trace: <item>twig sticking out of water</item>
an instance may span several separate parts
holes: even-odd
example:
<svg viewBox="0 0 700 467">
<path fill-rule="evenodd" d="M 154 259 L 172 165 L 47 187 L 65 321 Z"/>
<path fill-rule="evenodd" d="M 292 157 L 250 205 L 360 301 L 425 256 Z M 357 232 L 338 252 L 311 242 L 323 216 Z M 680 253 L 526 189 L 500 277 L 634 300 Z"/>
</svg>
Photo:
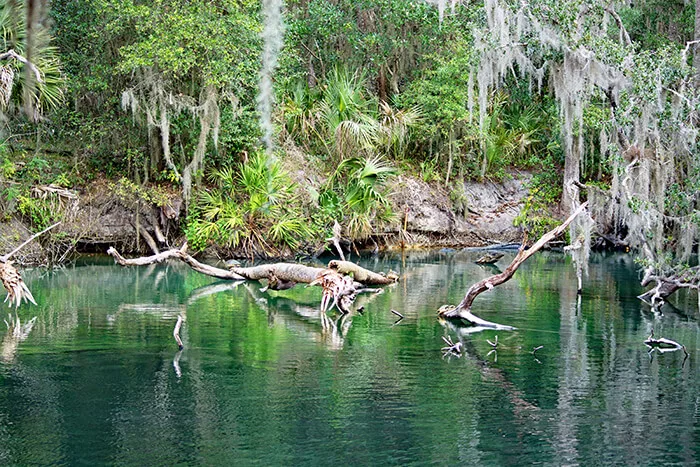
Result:
<svg viewBox="0 0 700 467">
<path fill-rule="evenodd" d="M 491 340 L 486 339 L 490 346 L 491 345 L 495 351 L 496 347 L 497 349 L 498 343 L 498 335 L 496 335 L 494 341 L 494 342 L 489 341 Z"/>
<path fill-rule="evenodd" d="M 683 350 L 685 356 L 682 364 L 682 368 L 689 356 L 689 354 L 685 346 L 673 340 L 665 338 L 660 338 L 658 339 L 654 338 L 654 331 L 652 329 L 649 337 L 643 342 L 649 349 L 650 359 L 653 352 L 656 351 L 660 353 L 674 352 L 678 350 Z"/>
<path fill-rule="evenodd" d="M 494 363 L 497 363 L 497 354 L 498 356 L 497 350 L 498 349 L 494 348 L 488 352 L 486 356 L 487 357 L 488 357 L 493 354 L 494 354 Z"/>
<path fill-rule="evenodd" d="M 178 345 L 179 350 L 183 350 L 184 346 L 179 334 L 182 325 L 184 320 L 182 316 L 183 315 L 178 315 L 178 318 L 175 326 L 173 332 L 173 336 Z"/>
<path fill-rule="evenodd" d="M 442 336 L 443 341 L 448 345 L 440 350 L 444 351 L 443 357 L 452 354 L 457 356 L 461 355 L 462 349 L 462 343 L 459 341 L 455 344 L 450 337 L 446 337 Z"/>
<path fill-rule="evenodd" d="M 531 353 L 533 356 L 535 361 L 539 364 L 543 363 L 537 358 L 536 352 L 544 347 L 543 345 L 539 345 L 541 346 L 534 347 Z"/>
<path fill-rule="evenodd" d="M 389 310 L 394 314 L 400 318 L 398 319 L 404 319 L 404 316 L 399 312 L 393 309 Z"/>
</svg>

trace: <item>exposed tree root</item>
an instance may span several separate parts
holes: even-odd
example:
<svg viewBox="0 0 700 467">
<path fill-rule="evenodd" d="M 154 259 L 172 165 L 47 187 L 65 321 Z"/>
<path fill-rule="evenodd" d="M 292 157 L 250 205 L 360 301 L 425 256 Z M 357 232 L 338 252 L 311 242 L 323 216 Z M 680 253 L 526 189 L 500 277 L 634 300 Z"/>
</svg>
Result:
<svg viewBox="0 0 700 467">
<path fill-rule="evenodd" d="M 454 319 L 461 319 L 473 325 L 488 328 L 504 329 L 513 328 L 484 320 L 477 317 L 471 313 L 471 305 L 478 295 L 499 285 L 511 279 L 515 272 L 527 259 L 538 251 L 547 243 L 562 234 L 573 220 L 588 206 L 587 202 L 580 205 L 572 215 L 560 225 L 554 229 L 544 234 L 533 246 L 526 250 L 524 241 L 517 254 L 511 263 L 502 273 L 491 276 L 478 282 L 470 287 L 461 303 L 455 307 L 447 305 L 442 307 L 438 310 L 439 317 Z"/>
</svg>

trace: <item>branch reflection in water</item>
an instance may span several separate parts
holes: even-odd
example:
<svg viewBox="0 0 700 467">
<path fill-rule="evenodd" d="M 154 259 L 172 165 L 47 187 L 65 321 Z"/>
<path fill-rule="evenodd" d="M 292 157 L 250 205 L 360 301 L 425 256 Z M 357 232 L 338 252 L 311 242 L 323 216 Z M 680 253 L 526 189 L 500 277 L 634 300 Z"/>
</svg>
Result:
<svg viewBox="0 0 700 467">
<path fill-rule="evenodd" d="M 36 316 L 23 324 L 18 316 L 8 315 L 8 319 L 4 320 L 7 328 L 7 331 L 0 346 L 0 357 L 4 363 L 8 363 L 12 362 L 16 355 L 17 349 L 20 343 L 27 339 L 35 324 L 37 319 Z"/>
</svg>

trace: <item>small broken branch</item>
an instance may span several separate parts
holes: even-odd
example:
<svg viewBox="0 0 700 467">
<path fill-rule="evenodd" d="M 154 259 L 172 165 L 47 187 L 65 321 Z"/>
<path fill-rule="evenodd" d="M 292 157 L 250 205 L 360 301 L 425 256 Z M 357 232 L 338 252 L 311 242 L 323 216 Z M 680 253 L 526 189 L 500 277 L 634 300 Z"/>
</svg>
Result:
<svg viewBox="0 0 700 467">
<path fill-rule="evenodd" d="M 452 354 L 457 355 L 461 355 L 462 349 L 462 345 L 461 341 L 454 343 L 450 337 L 441 336 L 443 340 L 447 345 L 447 346 L 440 349 L 444 352 L 443 357 Z"/>
<path fill-rule="evenodd" d="M 658 339 L 654 338 L 654 332 L 652 328 L 650 335 L 643 343 L 648 347 L 649 347 L 650 351 L 657 350 L 660 352 L 674 351 L 678 350 L 683 349 L 686 355 L 688 355 L 687 351 L 684 345 L 670 339 L 664 338 L 660 338 Z"/>
<path fill-rule="evenodd" d="M 495 287 L 511 279 L 515 272 L 527 259 L 538 251 L 546 244 L 563 233 L 569 225 L 587 206 L 589 202 L 585 202 L 579 206 L 573 214 L 560 225 L 554 229 L 544 234 L 533 246 L 526 250 L 524 242 L 511 264 L 502 273 L 491 276 L 478 282 L 470 287 L 461 303 L 456 307 L 443 306 L 438 311 L 438 315 L 445 318 L 458 319 L 462 319 L 473 325 L 486 327 L 512 329 L 512 328 L 480 319 L 471 313 L 471 306 L 476 297 L 482 293 Z"/>
<path fill-rule="evenodd" d="M 340 224 L 336 221 L 334 221 L 333 233 L 332 237 L 326 239 L 327 241 L 332 242 L 336 249 L 342 261 L 345 261 L 344 253 L 340 245 L 341 235 L 342 232 Z"/>
<path fill-rule="evenodd" d="M 404 319 L 404 315 L 403 315 L 399 312 L 393 309 L 389 310 L 395 315 L 399 317 L 400 321 L 402 319 Z"/>
<path fill-rule="evenodd" d="M 12 49 L 11 49 L 6 52 L 0 54 L 0 61 L 10 58 L 14 59 L 28 66 L 29 69 L 33 72 L 38 83 L 42 83 L 41 73 L 36 66 L 24 57 L 18 54 Z"/>
<path fill-rule="evenodd" d="M 491 340 L 486 339 L 488 344 L 492 346 L 494 349 L 497 348 L 498 344 L 498 335 L 496 335 L 494 341 L 495 342 L 489 341 Z"/>
</svg>

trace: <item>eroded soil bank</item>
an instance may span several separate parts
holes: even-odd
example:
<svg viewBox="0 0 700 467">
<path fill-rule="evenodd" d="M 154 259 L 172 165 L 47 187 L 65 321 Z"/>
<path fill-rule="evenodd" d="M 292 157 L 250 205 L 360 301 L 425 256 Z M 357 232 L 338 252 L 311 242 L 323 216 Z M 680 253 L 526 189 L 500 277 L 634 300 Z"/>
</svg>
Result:
<svg viewBox="0 0 700 467">
<path fill-rule="evenodd" d="M 390 187 L 390 199 L 397 217 L 397 223 L 380 231 L 371 239 L 380 248 L 397 248 L 403 241 L 405 247 L 414 248 L 484 246 L 489 244 L 513 242 L 522 239 L 521 230 L 513 224 L 528 194 L 527 184 L 531 177 L 528 173 L 514 172 L 502 182 L 467 182 L 457 198 L 440 184 L 429 184 L 419 179 L 403 175 L 396 176 Z M 64 222 L 48 236 L 38 239 L 26 247 L 13 259 L 19 264 L 44 264 L 60 262 L 77 253 L 104 253 L 110 245 L 130 254 L 148 254 L 154 250 L 181 244 L 184 240 L 181 223 L 184 213 L 184 206 L 176 191 L 170 194 L 164 207 L 125 199 L 108 182 L 97 182 L 81 190 L 72 191 L 74 198 L 57 198 L 55 209 L 65 210 Z M 0 222 L 0 253 L 7 252 L 31 236 L 31 230 L 19 220 L 14 218 Z M 307 245 L 307 251 L 323 251 L 323 244 Z M 216 255 L 216 248 L 203 253 Z"/>
</svg>

